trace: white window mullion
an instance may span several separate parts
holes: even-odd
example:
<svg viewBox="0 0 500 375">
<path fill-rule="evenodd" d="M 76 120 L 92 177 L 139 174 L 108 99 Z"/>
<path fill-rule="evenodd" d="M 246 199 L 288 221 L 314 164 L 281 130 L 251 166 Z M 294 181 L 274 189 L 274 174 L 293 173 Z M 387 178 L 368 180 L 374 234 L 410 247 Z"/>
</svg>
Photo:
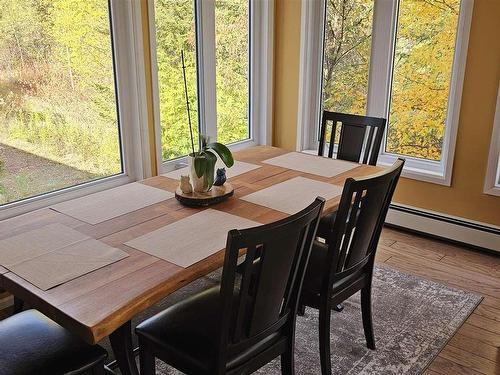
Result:
<svg viewBox="0 0 500 375">
<path fill-rule="evenodd" d="M 454 56 L 452 66 L 452 74 L 448 98 L 444 140 L 443 139 L 442 158 L 442 163 L 443 185 L 451 186 L 451 181 L 455 148 L 458 129 L 461 103 L 466 64 L 468 49 L 469 36 L 472 19 L 474 0 L 462 0 L 460 4 L 459 17 L 458 21 Z"/>
<path fill-rule="evenodd" d="M 151 159 L 149 143 L 149 130 L 147 124 L 147 116 L 146 89 L 143 58 L 144 54 L 140 4 L 116 1 L 110 2 L 115 65 L 116 93 L 118 103 L 119 121 L 121 129 L 122 156 L 124 173 L 134 180 L 140 180 L 151 176 Z"/>
<path fill-rule="evenodd" d="M 324 33 L 325 11 L 326 3 L 323 1 L 303 1 L 301 11 L 301 33 L 299 87 L 299 104 L 297 124 L 297 151 L 309 149 L 316 149 L 318 146 L 318 129 L 322 108 L 322 78 L 324 43 Z"/>
<path fill-rule="evenodd" d="M 374 5 L 372 40 L 370 63 L 367 105 L 367 116 L 387 118 L 388 116 L 392 74 L 392 68 L 394 53 L 394 44 L 396 29 L 396 25 L 398 2 L 397 0 L 388 1 L 382 0 L 375 0 Z"/>
<path fill-rule="evenodd" d="M 198 97 L 200 132 L 209 136 L 212 141 L 216 141 L 217 137 L 216 82 L 215 32 L 215 0 L 196 0 L 197 42 L 197 52 L 198 92 Z"/>
<path fill-rule="evenodd" d="M 249 1 L 250 11 L 250 49 L 249 54 L 250 62 L 249 67 L 250 73 L 250 139 L 254 144 L 271 145 L 272 141 L 272 128 L 270 125 L 272 121 L 272 100 L 273 80 L 272 73 L 273 60 L 274 8 L 274 1 L 253 1 Z"/>
</svg>

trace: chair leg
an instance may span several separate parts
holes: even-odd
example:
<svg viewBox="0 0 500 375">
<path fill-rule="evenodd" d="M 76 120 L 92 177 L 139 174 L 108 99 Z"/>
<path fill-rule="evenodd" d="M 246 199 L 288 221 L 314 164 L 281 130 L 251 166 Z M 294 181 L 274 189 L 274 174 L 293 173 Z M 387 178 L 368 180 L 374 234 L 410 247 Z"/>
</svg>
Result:
<svg viewBox="0 0 500 375">
<path fill-rule="evenodd" d="M 141 340 L 139 340 L 139 348 L 140 370 L 140 375 L 155 375 L 156 371 L 155 362 L 155 358 L 152 354 L 152 351 L 149 349 L 147 344 Z"/>
<path fill-rule="evenodd" d="M 305 314 L 305 305 L 300 304 L 298 307 L 297 314 L 299 316 L 304 316 Z"/>
<path fill-rule="evenodd" d="M 282 375 L 293 375 L 295 374 L 294 367 L 294 338 L 292 337 L 287 345 L 287 347 L 285 351 L 281 356 L 281 369 Z"/>
<path fill-rule="evenodd" d="M 321 371 L 322 375 L 331 375 L 331 361 L 330 338 L 330 329 L 331 307 L 328 303 L 324 306 L 320 306 L 319 313 L 319 339 L 320 353 Z"/>
<path fill-rule="evenodd" d="M 361 290 L 361 305 L 363 326 L 366 340 L 368 349 L 376 350 L 375 344 L 375 340 L 374 336 L 372 316 L 371 297 L 371 286 L 367 286 Z"/>
</svg>

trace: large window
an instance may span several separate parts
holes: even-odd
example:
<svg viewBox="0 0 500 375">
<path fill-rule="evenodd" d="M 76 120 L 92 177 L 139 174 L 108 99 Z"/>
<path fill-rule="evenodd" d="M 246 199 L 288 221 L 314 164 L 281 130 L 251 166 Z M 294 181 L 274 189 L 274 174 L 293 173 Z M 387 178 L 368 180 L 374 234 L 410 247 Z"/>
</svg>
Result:
<svg viewBox="0 0 500 375">
<path fill-rule="evenodd" d="M 469 29 L 472 12 L 472 0 L 324 0 L 316 2 L 304 2 L 301 49 L 301 82 L 299 119 L 300 149 L 315 149 L 318 144 L 320 112 L 326 110 L 388 118 L 388 123 L 379 162 L 390 164 L 399 154 L 407 157 L 404 176 L 450 185 L 454 149 L 463 81 Z"/>
<path fill-rule="evenodd" d="M 0 6 L 0 203 L 5 204 L 25 198 L 117 174 L 122 173 L 121 146 L 116 101 L 112 42 L 110 27 L 110 12 L 107 0 L 2 0 Z"/>
<path fill-rule="evenodd" d="M 152 57 L 157 63 L 157 76 L 155 77 L 157 89 L 156 121 L 161 135 L 161 164 L 175 166 L 167 162 L 189 155 L 191 149 L 180 51 L 184 50 L 191 117 L 196 143 L 201 132 L 212 139 L 229 145 L 240 141 L 256 142 L 254 129 L 251 125 L 251 79 L 252 58 L 250 41 L 252 32 L 255 34 L 261 31 L 251 28 L 252 7 L 263 10 L 265 6 L 259 2 L 246 0 L 155 0 L 150 8 L 154 14 L 154 20 Z M 266 67 L 262 61 L 261 72 Z"/>
</svg>

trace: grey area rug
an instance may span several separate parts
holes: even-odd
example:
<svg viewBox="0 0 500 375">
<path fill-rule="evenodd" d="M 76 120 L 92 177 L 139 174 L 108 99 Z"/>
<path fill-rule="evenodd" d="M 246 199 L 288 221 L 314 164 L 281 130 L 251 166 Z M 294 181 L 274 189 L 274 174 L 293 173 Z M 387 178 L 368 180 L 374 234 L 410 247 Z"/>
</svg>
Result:
<svg viewBox="0 0 500 375">
<path fill-rule="evenodd" d="M 345 309 L 339 313 L 332 311 L 331 332 L 332 374 L 363 374 L 406 375 L 421 374 L 481 301 L 481 296 L 455 289 L 384 267 L 377 267 L 374 274 L 373 297 L 374 328 L 376 339 L 377 350 L 373 351 L 366 348 L 362 325 L 359 292 L 344 303 Z M 297 318 L 295 365 L 296 374 L 321 374 L 319 358 L 318 329 L 318 311 L 307 308 L 305 316 Z M 217 284 L 221 270 L 190 284 L 163 300 L 158 304 L 137 318 L 135 324 L 194 293 Z M 255 374 L 281 374 L 279 358 L 259 370 Z M 157 375 L 177 375 L 181 373 L 157 360 Z"/>
</svg>

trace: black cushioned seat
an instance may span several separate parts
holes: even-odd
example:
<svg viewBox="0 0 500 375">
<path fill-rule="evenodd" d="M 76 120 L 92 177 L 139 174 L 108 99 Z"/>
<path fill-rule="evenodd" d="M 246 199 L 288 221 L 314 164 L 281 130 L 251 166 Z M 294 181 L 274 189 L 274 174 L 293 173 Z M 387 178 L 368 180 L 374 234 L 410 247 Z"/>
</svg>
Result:
<svg viewBox="0 0 500 375">
<path fill-rule="evenodd" d="M 217 352 L 221 319 L 220 287 L 216 286 L 186 299 L 167 309 L 137 326 L 136 330 L 137 334 L 144 336 L 158 347 L 169 351 L 170 355 L 175 357 L 175 363 L 187 363 L 196 365 L 198 374 L 212 374 Z M 227 365 L 228 369 L 236 367 L 268 347 L 274 341 L 279 340 L 280 334 L 276 333 L 246 350 L 229 359 Z"/>
<path fill-rule="evenodd" d="M 90 373 L 102 374 L 104 369 L 104 361 L 107 356 L 107 352 L 99 346 L 93 346 L 86 343 L 63 328 L 36 310 L 28 310 L 12 316 L 0 322 L 0 375 L 49 375 Z"/>
<path fill-rule="evenodd" d="M 321 238 L 326 239 L 328 238 L 328 233 L 331 232 L 331 231 L 333 227 L 333 223 L 335 220 L 337 212 L 333 212 L 323 216 L 320 220 L 318 227 L 317 234 L 317 236 Z"/>
<path fill-rule="evenodd" d="M 304 293 L 319 295 L 321 291 L 322 284 L 325 272 L 327 272 L 328 265 L 327 258 L 329 245 L 315 240 L 313 246 L 309 260 L 308 266 L 304 280 L 302 289 Z M 332 285 L 332 290 L 341 290 L 343 286 L 353 282 L 356 279 L 360 277 L 360 274 L 354 273 Z"/>
</svg>

